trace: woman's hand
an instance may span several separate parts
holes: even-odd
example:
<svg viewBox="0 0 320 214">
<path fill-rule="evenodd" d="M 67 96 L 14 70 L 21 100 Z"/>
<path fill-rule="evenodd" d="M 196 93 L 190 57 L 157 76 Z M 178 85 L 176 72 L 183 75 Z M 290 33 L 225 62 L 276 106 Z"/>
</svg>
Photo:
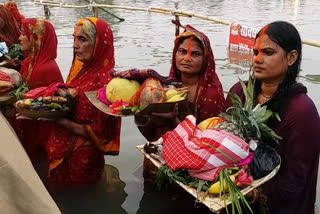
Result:
<svg viewBox="0 0 320 214">
<path fill-rule="evenodd" d="M 57 124 L 62 127 L 67 129 L 77 135 L 81 136 L 85 138 L 87 138 L 87 135 L 85 131 L 84 130 L 84 126 L 83 124 L 79 124 L 67 119 L 64 119 L 64 118 L 56 121 Z"/>
<path fill-rule="evenodd" d="M 253 203 L 259 200 L 260 198 L 260 191 L 257 189 L 253 189 L 253 190 L 245 195 L 245 198 L 250 202 L 248 203 Z"/>
<path fill-rule="evenodd" d="M 154 117 L 154 121 L 158 118 L 159 122 L 163 122 L 162 126 L 163 125 L 167 125 L 167 120 L 171 120 L 173 123 L 174 127 L 176 127 L 180 122 L 179 117 L 178 119 L 179 113 L 178 104 L 175 104 L 173 111 L 166 113 L 152 113 L 152 116 L 156 116 Z"/>
</svg>

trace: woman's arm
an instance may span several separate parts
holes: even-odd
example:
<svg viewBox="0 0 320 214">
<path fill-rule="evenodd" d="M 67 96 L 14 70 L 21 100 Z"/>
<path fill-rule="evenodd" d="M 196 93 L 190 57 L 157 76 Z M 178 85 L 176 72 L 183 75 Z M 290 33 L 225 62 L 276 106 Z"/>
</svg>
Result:
<svg viewBox="0 0 320 214">
<path fill-rule="evenodd" d="M 107 152 L 118 152 L 119 148 L 120 138 L 121 118 L 108 115 L 98 110 L 95 110 L 95 114 L 94 119 L 92 124 L 90 124 L 84 125 L 84 129 L 85 135 L 90 142 L 93 142 L 96 147 L 102 151 Z"/>
<path fill-rule="evenodd" d="M 166 132 L 174 129 L 180 122 L 179 118 L 178 117 L 179 113 L 178 104 L 176 104 L 172 112 L 164 113 L 152 113 L 152 115 L 139 116 L 139 115 L 135 116 L 135 122 L 139 130 L 144 137 L 149 141 L 154 141 L 161 137 Z"/>
</svg>

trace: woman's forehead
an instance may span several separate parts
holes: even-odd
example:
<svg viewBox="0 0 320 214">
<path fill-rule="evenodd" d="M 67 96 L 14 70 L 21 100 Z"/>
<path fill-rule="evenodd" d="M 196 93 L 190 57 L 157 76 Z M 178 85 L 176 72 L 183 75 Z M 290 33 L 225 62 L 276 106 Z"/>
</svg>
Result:
<svg viewBox="0 0 320 214">
<path fill-rule="evenodd" d="M 192 38 L 191 44 L 191 48 L 193 49 L 202 51 L 202 49 L 198 41 L 196 41 L 193 39 Z M 180 44 L 179 48 L 186 48 L 186 49 L 188 48 L 191 37 L 186 39 Z"/>
<path fill-rule="evenodd" d="M 77 38 L 78 37 L 81 36 L 87 38 L 89 38 L 88 34 L 86 33 L 85 32 L 82 25 L 78 28 L 78 29 L 76 33 Z"/>
<path fill-rule="evenodd" d="M 256 40 L 254 47 L 256 49 L 260 48 L 261 49 L 266 49 L 268 48 L 277 49 L 281 48 L 278 44 L 272 41 L 268 35 L 264 34 L 263 36 L 259 36 Z M 258 47 L 259 45 L 260 42 L 260 47 Z"/>
</svg>

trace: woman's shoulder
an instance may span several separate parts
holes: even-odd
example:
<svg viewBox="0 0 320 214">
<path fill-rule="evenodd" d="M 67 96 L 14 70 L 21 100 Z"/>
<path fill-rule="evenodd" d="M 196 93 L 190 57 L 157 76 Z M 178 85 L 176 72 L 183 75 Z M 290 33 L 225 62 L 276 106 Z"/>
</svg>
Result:
<svg viewBox="0 0 320 214">
<path fill-rule="evenodd" d="M 49 60 L 45 62 L 41 64 L 42 65 L 37 68 L 42 72 L 47 73 L 57 72 L 60 73 L 60 71 L 59 67 L 56 62 L 55 60 Z"/>
<path fill-rule="evenodd" d="M 310 97 L 305 93 L 300 93 L 291 98 L 291 99 L 287 108 L 289 109 L 287 110 L 291 110 L 295 112 L 299 112 L 307 114 L 315 112 L 317 112 L 317 109 L 314 103 Z"/>
<path fill-rule="evenodd" d="M 233 93 L 238 94 L 238 95 L 243 93 L 243 89 L 241 84 L 242 83 L 238 82 L 232 86 L 229 91 L 229 93 Z M 247 84 L 247 81 L 243 82 L 246 84 Z"/>
</svg>

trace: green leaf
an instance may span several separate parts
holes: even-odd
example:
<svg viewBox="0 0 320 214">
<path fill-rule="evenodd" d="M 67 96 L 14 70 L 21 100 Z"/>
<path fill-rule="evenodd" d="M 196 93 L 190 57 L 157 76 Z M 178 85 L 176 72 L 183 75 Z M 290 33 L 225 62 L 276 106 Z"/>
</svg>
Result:
<svg viewBox="0 0 320 214">
<path fill-rule="evenodd" d="M 237 94 L 233 93 L 232 92 L 229 96 L 233 105 L 233 107 L 240 108 L 244 107 L 243 106 L 242 102 L 240 98 Z"/>
</svg>

